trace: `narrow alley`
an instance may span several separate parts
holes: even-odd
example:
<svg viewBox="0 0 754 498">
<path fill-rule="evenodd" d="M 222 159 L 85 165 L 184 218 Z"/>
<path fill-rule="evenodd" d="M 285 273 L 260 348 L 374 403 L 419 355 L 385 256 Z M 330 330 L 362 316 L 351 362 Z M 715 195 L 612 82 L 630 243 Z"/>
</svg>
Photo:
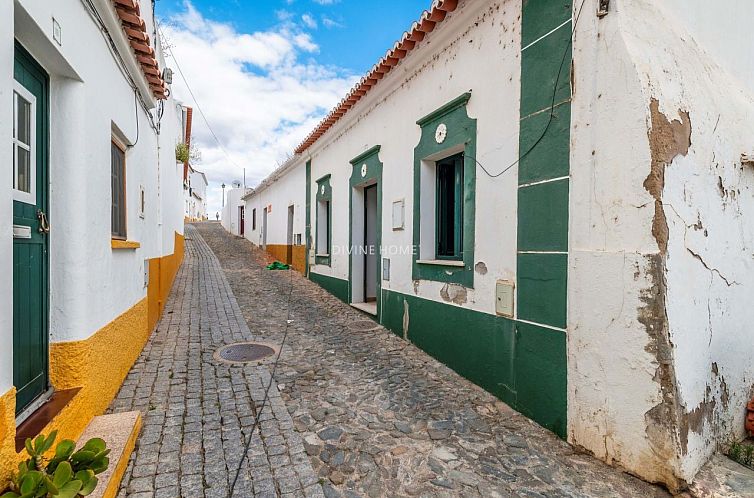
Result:
<svg viewBox="0 0 754 498">
<path fill-rule="evenodd" d="M 532 496 L 668 496 L 665 492 L 582 454 L 422 352 L 294 272 L 265 270 L 266 257 L 248 241 L 231 235 L 214 222 L 187 226 L 185 259 L 161 321 L 111 407 L 111 411 L 143 410 L 145 424 L 122 484 L 121 497 L 226 497 L 255 416 L 259 415 L 261 431 L 256 432 L 234 496 Z M 291 323 L 270 394 L 270 405 L 258 414 L 273 360 L 242 367 L 226 366 L 213 359 L 217 348 L 235 342 L 251 340 L 280 345 L 284 337 L 290 302 Z"/>
</svg>

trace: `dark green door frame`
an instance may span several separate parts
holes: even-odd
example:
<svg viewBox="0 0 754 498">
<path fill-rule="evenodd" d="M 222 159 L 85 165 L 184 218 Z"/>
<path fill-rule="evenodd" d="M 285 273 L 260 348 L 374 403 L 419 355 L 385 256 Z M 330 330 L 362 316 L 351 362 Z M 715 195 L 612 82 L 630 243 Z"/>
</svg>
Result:
<svg viewBox="0 0 754 498">
<path fill-rule="evenodd" d="M 377 219 L 375 228 L 377 233 L 376 241 L 377 251 L 376 273 L 377 289 L 377 317 L 380 317 L 382 296 L 382 278 L 381 267 L 382 261 L 380 252 L 382 237 L 382 199 L 383 195 L 382 184 L 382 177 L 383 165 L 379 158 L 380 145 L 370 149 L 351 160 L 352 172 L 349 183 L 349 242 L 351 251 L 356 250 L 354 241 L 353 224 L 354 215 L 353 206 L 354 189 L 361 189 L 376 184 L 377 192 Z M 361 299 L 361 296 L 354 296 L 353 281 L 353 254 L 349 254 L 349 300 L 352 304 L 356 298 Z"/>
<path fill-rule="evenodd" d="M 49 389 L 49 242 L 44 223 L 49 217 L 48 205 L 49 163 L 49 78 L 46 72 L 17 41 L 14 52 L 14 81 L 34 97 L 36 107 L 34 127 L 36 134 L 30 164 L 37 171 L 34 180 L 36 197 L 27 201 L 13 200 L 13 224 L 22 232 L 26 226 L 31 232 L 13 238 L 13 381 L 16 388 L 16 416 L 27 409 Z"/>
</svg>

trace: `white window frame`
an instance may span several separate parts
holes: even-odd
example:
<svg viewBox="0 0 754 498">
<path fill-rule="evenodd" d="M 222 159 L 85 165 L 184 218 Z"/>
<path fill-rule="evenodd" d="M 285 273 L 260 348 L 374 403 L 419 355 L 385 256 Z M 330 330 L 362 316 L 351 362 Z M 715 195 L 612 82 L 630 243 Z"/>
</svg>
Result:
<svg viewBox="0 0 754 498">
<path fill-rule="evenodd" d="M 27 204 L 37 205 L 37 181 L 36 177 L 37 169 L 37 145 L 36 128 L 37 100 L 35 96 L 25 88 L 18 81 L 14 81 L 13 104 L 13 121 L 14 131 L 12 139 L 12 144 L 14 153 L 13 170 L 13 200 Z M 18 121 L 18 103 L 17 94 L 31 104 L 30 115 L 30 144 L 25 144 L 17 139 L 18 131 L 16 128 Z M 30 153 L 30 191 L 29 193 L 16 189 L 16 183 L 18 176 L 18 160 L 19 156 L 15 153 L 17 145 Z"/>
</svg>

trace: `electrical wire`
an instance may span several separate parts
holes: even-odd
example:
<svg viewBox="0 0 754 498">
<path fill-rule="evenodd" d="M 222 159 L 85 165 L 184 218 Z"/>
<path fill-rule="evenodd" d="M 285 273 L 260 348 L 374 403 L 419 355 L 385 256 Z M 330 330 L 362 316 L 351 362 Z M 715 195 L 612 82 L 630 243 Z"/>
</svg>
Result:
<svg viewBox="0 0 754 498">
<path fill-rule="evenodd" d="M 90 16 L 98 26 L 101 33 L 105 39 L 108 48 L 118 67 L 135 93 L 137 99 L 144 111 L 149 121 L 151 127 L 155 132 L 159 134 L 159 129 L 154 122 L 150 107 L 139 90 L 134 78 L 121 54 L 105 22 L 98 12 L 96 7 L 91 0 L 81 0 L 81 2 Z M 138 116 L 137 118 L 137 128 L 138 126 Z"/>
<path fill-rule="evenodd" d="M 545 127 L 538 139 L 535 142 L 527 151 L 519 156 L 516 160 L 499 172 L 495 174 L 491 174 L 485 167 L 485 166 L 474 157 L 464 155 L 464 159 L 468 158 L 472 160 L 491 178 L 496 178 L 502 175 L 518 164 L 526 157 L 541 143 L 548 131 L 555 117 L 554 112 L 556 101 L 558 87 L 566 60 L 571 47 L 578 23 L 586 0 L 582 0 L 574 22 L 571 35 L 566 46 L 554 85 L 550 108 L 549 109 L 549 118 Z"/>
<path fill-rule="evenodd" d="M 138 106 L 137 97 L 137 92 L 134 88 L 134 103 L 135 109 L 136 131 L 136 138 L 134 142 L 127 147 L 132 148 L 136 146 L 139 140 L 140 136 L 140 130 L 138 110 L 139 110 Z"/>
<path fill-rule="evenodd" d="M 242 169 L 232 158 L 217 136 L 209 122 L 194 93 L 171 47 L 167 43 L 165 46 L 166 51 L 169 52 L 184 83 L 197 109 L 214 140 L 231 164 L 237 168 Z M 165 39 L 163 31 L 161 27 L 157 27 L 161 35 L 162 39 Z"/>
<path fill-rule="evenodd" d="M 228 498 L 232 498 L 244 463 L 247 457 L 253 438 L 254 433 L 259 424 L 260 418 L 267 404 L 269 397 L 269 393 L 274 379 L 281 355 L 287 339 L 290 326 L 293 320 L 291 318 L 291 303 L 293 291 L 293 267 L 289 268 L 290 275 L 289 290 L 287 300 L 287 315 L 286 324 L 282 340 L 271 371 L 270 376 L 260 408 L 256 413 L 255 419 L 248 436 L 248 440 L 245 442 L 244 451 L 235 472 L 235 475 L 229 490 Z M 260 275 L 264 272 L 264 265 L 260 269 Z"/>
</svg>

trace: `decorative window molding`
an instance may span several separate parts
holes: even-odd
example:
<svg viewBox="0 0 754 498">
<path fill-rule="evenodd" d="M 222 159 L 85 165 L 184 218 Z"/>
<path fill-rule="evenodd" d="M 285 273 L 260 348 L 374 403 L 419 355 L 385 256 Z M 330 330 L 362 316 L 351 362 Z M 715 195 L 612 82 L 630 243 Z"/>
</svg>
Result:
<svg viewBox="0 0 754 498">
<path fill-rule="evenodd" d="M 316 203 L 316 223 L 315 246 L 315 264 L 330 266 L 332 255 L 332 188 L 330 183 L 331 175 L 327 175 L 316 181 L 317 186 Z"/>
<path fill-rule="evenodd" d="M 466 106 L 472 94 L 467 92 L 417 121 L 422 131 L 420 140 L 414 151 L 414 178 L 413 241 L 415 249 L 413 257 L 412 279 L 453 283 L 474 288 L 475 202 L 477 121 L 468 116 Z M 460 243 L 450 256 L 438 255 L 438 188 L 437 165 L 446 159 L 460 154 L 462 169 L 456 177 L 462 182 L 461 195 L 456 198 L 460 203 L 456 212 L 459 232 L 455 233 L 453 240 Z"/>
</svg>

